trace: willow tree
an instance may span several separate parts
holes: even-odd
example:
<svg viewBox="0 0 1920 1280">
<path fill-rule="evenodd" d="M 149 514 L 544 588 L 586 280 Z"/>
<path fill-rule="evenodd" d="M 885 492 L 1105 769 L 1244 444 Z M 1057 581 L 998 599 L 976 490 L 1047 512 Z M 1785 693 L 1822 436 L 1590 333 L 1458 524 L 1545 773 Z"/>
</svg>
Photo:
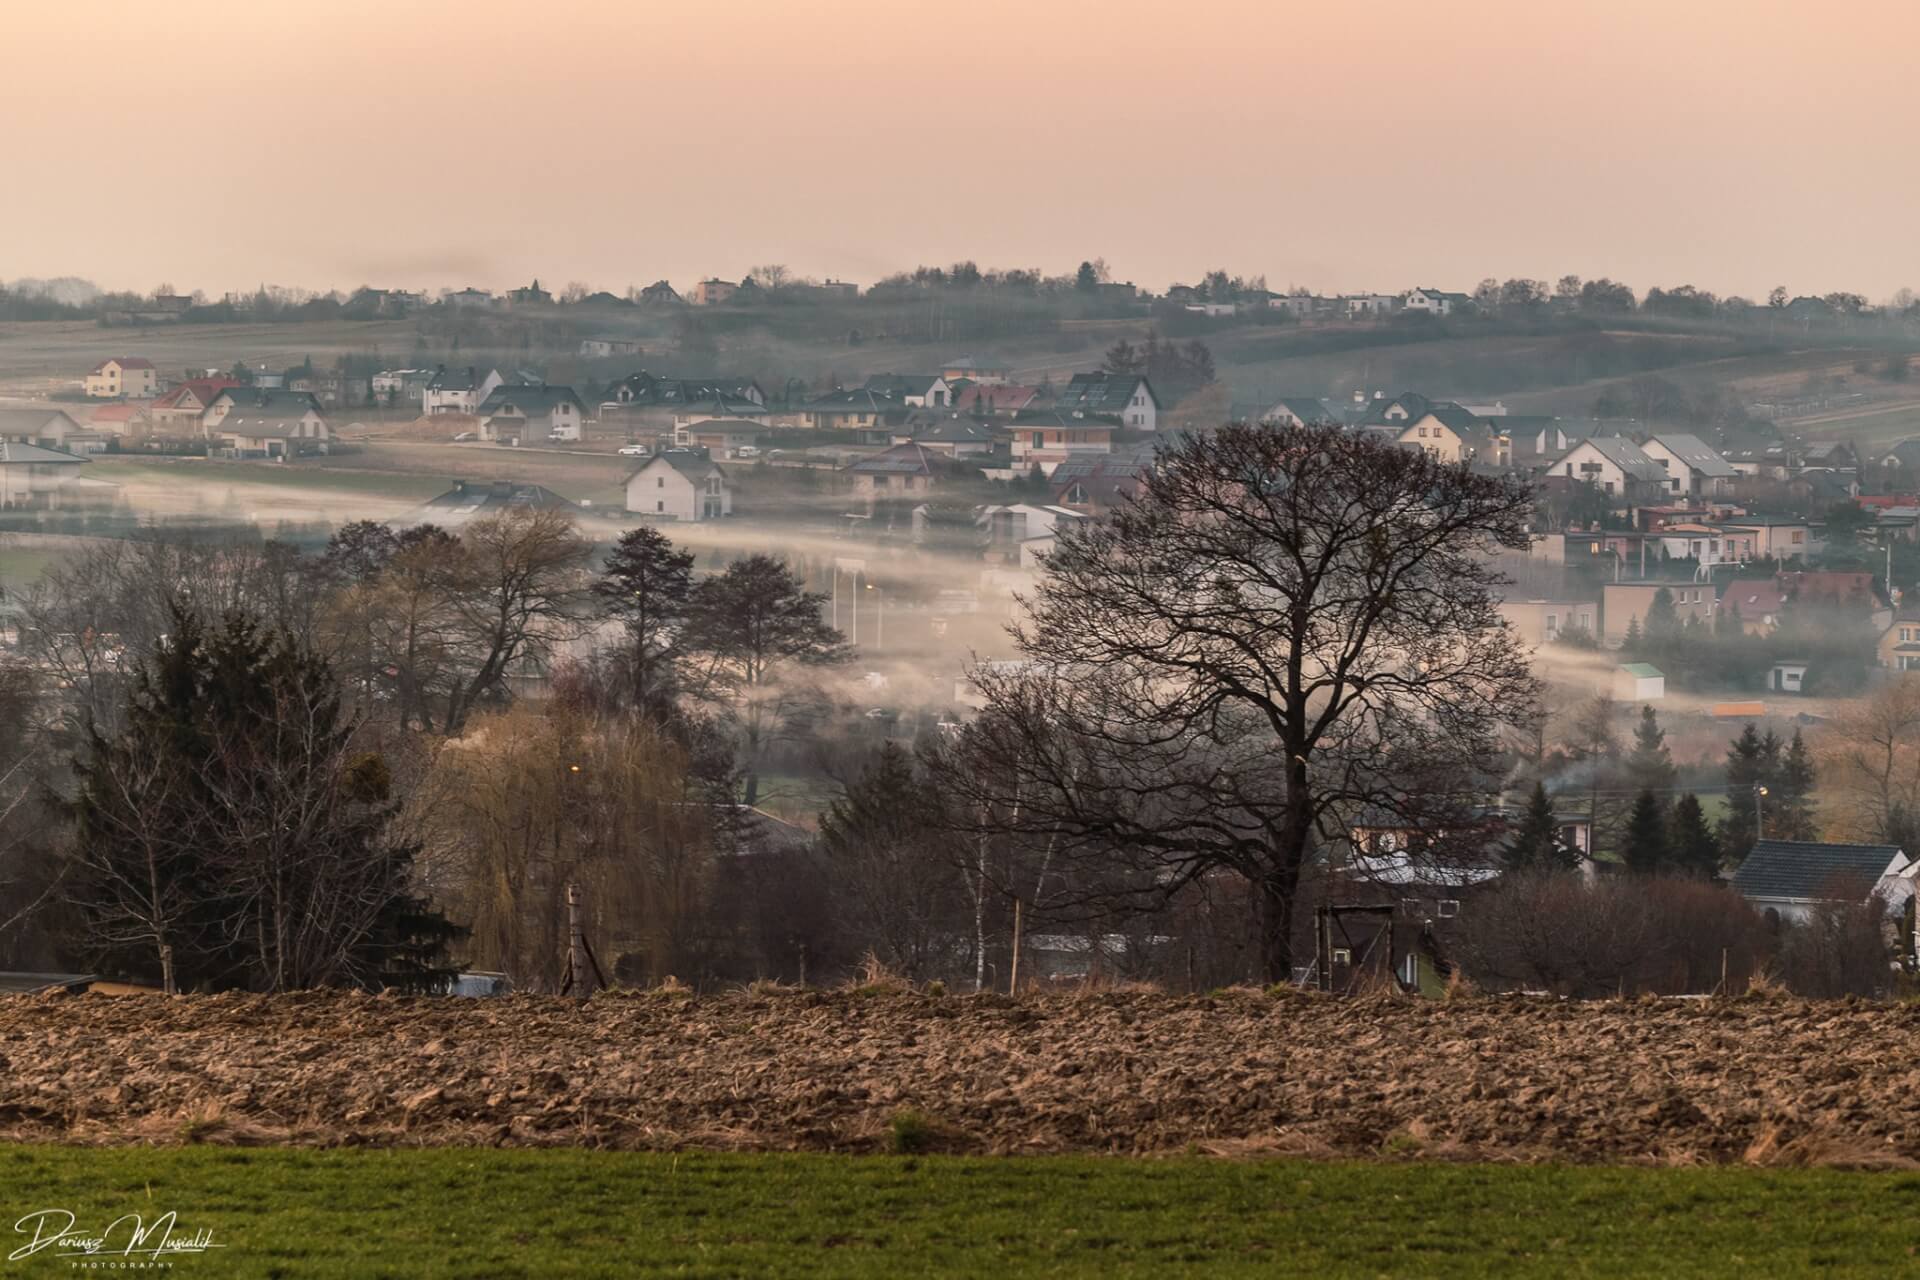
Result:
<svg viewBox="0 0 1920 1280">
<path fill-rule="evenodd" d="M 1064 530 L 1011 636 L 1024 660 L 974 670 L 986 709 L 943 757 L 942 781 L 985 828 L 1022 834 L 1046 849 L 1055 874 L 1103 894 L 1154 900 L 1221 873 L 1245 879 L 1259 907 L 1262 967 L 1270 981 L 1292 977 L 1294 916 L 1304 868 L 1363 814 L 1443 827 L 1458 820 L 1477 771 L 1499 755 L 1501 731 L 1535 702 L 1536 686 L 1519 646 L 1497 610 L 1500 580 L 1489 551 L 1527 545 L 1528 486 L 1328 426 L 1273 428 L 1239 424 L 1170 441 L 1138 498 L 1105 521 Z"/>
</svg>

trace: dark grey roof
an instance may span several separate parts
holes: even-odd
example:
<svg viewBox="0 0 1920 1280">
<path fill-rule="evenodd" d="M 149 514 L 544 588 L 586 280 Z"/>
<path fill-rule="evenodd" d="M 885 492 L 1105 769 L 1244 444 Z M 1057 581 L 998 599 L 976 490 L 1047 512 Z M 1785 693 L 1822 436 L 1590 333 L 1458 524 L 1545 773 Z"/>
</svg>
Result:
<svg viewBox="0 0 1920 1280">
<path fill-rule="evenodd" d="M 861 389 L 899 397 L 925 395 L 937 383 L 945 381 L 939 374 L 901 374 L 887 373 L 873 375 L 868 378 Z"/>
<path fill-rule="evenodd" d="M 540 386 L 502 385 L 489 394 L 478 410 L 480 417 L 506 412 L 510 406 L 526 416 L 549 414 L 558 404 L 571 403 L 584 414 L 584 405 L 570 386 Z"/>
<path fill-rule="evenodd" d="M 1015 428 L 1036 426 L 1068 428 L 1101 427 L 1118 430 L 1124 425 L 1117 415 L 1098 413 L 1077 413 L 1054 408 L 1021 409 L 1012 416 L 1011 423 Z"/>
<path fill-rule="evenodd" d="M 243 387 L 223 389 L 215 398 L 216 403 L 222 399 L 230 401 L 232 407 L 228 416 L 213 431 L 239 431 L 235 423 L 240 420 L 255 424 L 295 424 L 309 412 L 319 413 L 319 404 L 311 393 L 278 389 L 263 390 Z"/>
<path fill-rule="evenodd" d="M 0 971 L 0 994 L 30 994 L 54 989 L 67 990 L 82 989 L 98 979 L 92 975 L 12 971 Z"/>
<path fill-rule="evenodd" d="M 30 409 L 0 409 L 0 436 L 38 436 L 57 428 L 59 420 L 64 419 L 69 430 L 79 429 L 79 424 L 62 410 L 54 409 Z"/>
<path fill-rule="evenodd" d="M 493 515 L 512 509 L 558 510 L 575 515 L 580 513 L 579 506 L 543 486 L 503 480 L 490 481 L 457 481 L 451 489 L 416 508 L 410 522 L 427 521 L 444 523 L 448 517 L 465 518 Z"/>
<path fill-rule="evenodd" d="M 1628 478 L 1641 481 L 1664 484 L 1667 476 L 1666 470 L 1637 444 L 1623 437 L 1592 436 L 1568 449 L 1569 455 L 1576 449 L 1589 446 L 1614 465 Z"/>
<path fill-rule="evenodd" d="M 1736 476 L 1738 472 L 1724 457 L 1696 436 L 1686 433 L 1661 433 L 1649 437 L 1649 443 L 1658 443 L 1691 468 L 1709 477 L 1728 478 Z"/>
<path fill-rule="evenodd" d="M 858 460 L 847 468 L 848 472 L 858 474 L 931 474 L 932 468 L 927 452 L 919 444 L 908 443 L 894 446 L 877 454 Z"/>
<path fill-rule="evenodd" d="M 1760 840 L 1732 876 L 1732 886 L 1748 898 L 1821 899 L 1834 893 L 1863 894 L 1870 891 L 1902 851 L 1896 846 L 1844 844 Z"/>
<path fill-rule="evenodd" d="M 460 391 L 477 389 L 492 370 L 481 371 L 470 366 L 463 368 L 443 368 L 436 370 L 426 383 L 427 388 L 431 390 Z"/>
<path fill-rule="evenodd" d="M 1148 380 L 1142 376 L 1099 371 L 1073 375 L 1066 387 L 1055 397 L 1054 406 L 1059 409 L 1087 413 L 1121 413 L 1130 406 L 1132 398 L 1142 388 L 1155 409 L 1162 407 Z"/>
<path fill-rule="evenodd" d="M 697 482 L 716 474 L 724 480 L 727 476 L 725 470 L 711 459 L 710 453 L 706 448 L 688 447 L 677 447 L 664 450 L 636 471 L 636 475 L 655 462 L 664 462 L 689 479 Z"/>
<path fill-rule="evenodd" d="M 908 426 L 913 440 L 921 442 L 950 443 L 991 443 L 995 438 L 995 430 L 970 418 L 949 417 L 926 424 L 916 423 L 910 420 Z"/>
<path fill-rule="evenodd" d="M 52 464 L 57 463 L 78 464 L 85 463 L 87 459 L 68 453 L 31 444 L 0 440 L 0 464 Z"/>
</svg>

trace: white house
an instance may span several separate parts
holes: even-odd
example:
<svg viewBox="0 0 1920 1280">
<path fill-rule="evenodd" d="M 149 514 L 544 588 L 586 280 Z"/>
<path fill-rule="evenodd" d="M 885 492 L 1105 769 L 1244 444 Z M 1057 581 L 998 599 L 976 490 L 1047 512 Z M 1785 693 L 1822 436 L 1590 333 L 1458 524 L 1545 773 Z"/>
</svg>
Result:
<svg viewBox="0 0 1920 1280">
<path fill-rule="evenodd" d="M 1576 445 L 1552 465 L 1550 474 L 1591 482 L 1608 496 L 1631 498 L 1652 492 L 1669 492 L 1667 471 L 1637 445 L 1622 437 L 1592 437 Z"/>
<path fill-rule="evenodd" d="M 87 459 L 31 444 L 0 440 L 0 509 L 60 506 L 60 491 L 74 482 Z"/>
<path fill-rule="evenodd" d="M 1093 415 L 1114 415 L 1128 429 L 1149 432 L 1157 430 L 1157 416 L 1162 406 L 1149 382 L 1144 376 L 1097 371 L 1073 375 L 1066 387 L 1058 394 L 1051 408 L 1058 412 L 1078 417 Z"/>
<path fill-rule="evenodd" d="M 653 456 L 626 480 L 626 511 L 656 520 L 698 521 L 722 518 L 732 513 L 731 485 L 723 468 L 713 461 L 706 450 L 673 448 Z"/>
<path fill-rule="evenodd" d="M 480 438 L 491 441 L 512 440 L 524 445 L 550 439 L 577 441 L 581 439 L 585 415 L 584 404 L 569 386 L 518 386 L 504 385 L 495 388 L 480 405 L 477 414 L 481 419 Z"/>
<path fill-rule="evenodd" d="M 903 406 L 925 408 L 944 408 L 952 406 L 953 389 L 944 376 L 936 374 L 875 374 L 868 378 L 860 389 L 893 398 Z"/>
<path fill-rule="evenodd" d="M 483 374 L 469 366 L 463 369 L 439 368 L 422 388 L 422 411 L 424 415 L 447 413 L 474 415 L 490 394 L 504 383 L 505 379 L 496 369 L 489 369 Z"/>
<path fill-rule="evenodd" d="M 290 456 L 299 450 L 298 441 L 316 441 L 324 452 L 324 444 L 330 437 L 330 429 L 310 392 L 262 391 L 255 388 L 228 388 L 215 397 L 202 418 L 201 433 L 213 446 L 229 448 L 243 455 L 256 455 L 271 458 Z"/>
<path fill-rule="evenodd" d="M 157 370 L 150 360 L 137 357 L 112 357 L 101 362 L 88 372 L 83 383 L 85 395 L 90 398 L 147 398 L 157 395 L 159 390 Z"/>
<path fill-rule="evenodd" d="M 1402 310 L 1413 313 L 1444 317 L 1463 309 L 1471 304 L 1471 298 L 1468 294 L 1449 292 L 1421 287 L 1410 291 L 1402 296 L 1400 304 Z"/>
<path fill-rule="evenodd" d="M 1664 433 L 1651 436 L 1641 445 L 1642 450 L 1664 469 L 1669 493 L 1680 496 L 1723 496 L 1730 492 L 1732 483 L 1739 473 L 1727 459 L 1695 436 L 1685 433 Z"/>
</svg>

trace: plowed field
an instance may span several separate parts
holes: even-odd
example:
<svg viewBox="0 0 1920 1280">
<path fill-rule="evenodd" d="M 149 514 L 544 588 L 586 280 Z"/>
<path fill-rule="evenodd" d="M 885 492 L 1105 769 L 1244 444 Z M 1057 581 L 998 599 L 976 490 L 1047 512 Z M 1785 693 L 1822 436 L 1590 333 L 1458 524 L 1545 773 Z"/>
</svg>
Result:
<svg viewBox="0 0 1920 1280">
<path fill-rule="evenodd" d="M 554 1146 L 867 1151 L 885 1149 L 901 1112 L 918 1112 L 916 1140 L 949 1151 L 1377 1155 L 1601 1162 L 1905 1165 L 1920 1157 L 1920 1007 L 1773 1000 L 1564 1003 L 1544 1000 L 1356 1001 L 1239 992 L 1209 998 L 1127 993 L 1021 998 L 855 992 L 600 995 L 584 1005 L 534 996 L 474 1001 L 312 993 L 288 996 L 9 998 L 0 1001 L 0 1137 L 28 1141 Z"/>
</svg>

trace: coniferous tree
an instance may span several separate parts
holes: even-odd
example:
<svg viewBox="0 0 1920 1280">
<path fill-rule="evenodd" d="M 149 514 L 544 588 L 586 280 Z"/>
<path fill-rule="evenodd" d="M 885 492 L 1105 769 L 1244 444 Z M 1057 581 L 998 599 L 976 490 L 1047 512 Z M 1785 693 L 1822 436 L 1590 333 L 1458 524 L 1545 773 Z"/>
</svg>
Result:
<svg viewBox="0 0 1920 1280">
<path fill-rule="evenodd" d="M 1636 727 L 1633 748 L 1626 761 L 1628 780 L 1635 791 L 1650 791 L 1665 804 L 1674 786 L 1677 773 L 1655 712 L 1650 705 L 1644 705 L 1639 723 Z"/>
<path fill-rule="evenodd" d="M 66 892 L 84 927 L 72 951 L 91 970 L 159 982 L 173 988 L 284 990 L 333 985 L 431 987 L 451 976 L 442 966 L 445 946 L 461 933 L 409 889 L 415 847 L 390 832 L 395 811 L 385 762 L 353 747 L 353 722 L 341 712 L 339 687 L 326 663 L 287 634 L 268 636 L 239 614 L 208 631 L 193 614 L 175 608 L 166 639 L 137 671 L 122 729 L 110 737 L 95 729 L 72 761 L 80 787 L 67 808 L 77 828 Z"/>
<path fill-rule="evenodd" d="M 1696 795 L 1689 793 L 1680 798 L 1674 808 L 1668 838 L 1670 861 L 1673 868 L 1681 873 L 1708 878 L 1717 876 L 1721 855 L 1720 844 L 1706 821 L 1703 809 Z"/>
<path fill-rule="evenodd" d="M 1638 616 L 1634 616 L 1629 619 L 1627 628 L 1622 640 L 1621 651 L 1623 655 L 1638 657 L 1645 643 Z"/>
<path fill-rule="evenodd" d="M 1778 771 L 1777 784 L 1773 785 L 1774 794 L 1766 798 L 1772 815 L 1768 832 L 1774 839 L 1813 841 L 1820 837 L 1814 809 L 1813 791 L 1816 780 L 1815 768 L 1800 731 L 1797 727 Z"/>
<path fill-rule="evenodd" d="M 1728 808 L 1719 828 L 1724 857 L 1737 866 L 1751 849 L 1757 837 L 1756 816 L 1756 791 L 1765 784 L 1767 766 L 1763 741 L 1754 724 L 1748 723 L 1739 737 L 1730 743 L 1727 755 L 1726 776 L 1728 788 Z"/>
<path fill-rule="evenodd" d="M 1629 868 L 1638 874 L 1653 875 L 1666 868 L 1670 860 L 1665 814 L 1659 798 L 1650 790 L 1642 790 L 1635 800 L 1628 824 L 1624 848 L 1624 859 Z"/>
<path fill-rule="evenodd" d="M 601 610 L 624 625 L 628 639 L 620 654 L 619 671 L 634 708 L 657 719 L 666 716 L 675 690 L 673 638 L 685 615 L 692 584 L 693 553 L 679 549 L 657 529 L 644 525 L 623 535 L 608 554 L 602 571 L 591 587 Z"/>
<path fill-rule="evenodd" d="M 1536 781 L 1523 817 L 1503 855 L 1508 866 L 1517 870 L 1557 870 L 1572 869 L 1578 865 L 1577 852 L 1561 842 L 1551 802 L 1542 783 Z"/>
</svg>

